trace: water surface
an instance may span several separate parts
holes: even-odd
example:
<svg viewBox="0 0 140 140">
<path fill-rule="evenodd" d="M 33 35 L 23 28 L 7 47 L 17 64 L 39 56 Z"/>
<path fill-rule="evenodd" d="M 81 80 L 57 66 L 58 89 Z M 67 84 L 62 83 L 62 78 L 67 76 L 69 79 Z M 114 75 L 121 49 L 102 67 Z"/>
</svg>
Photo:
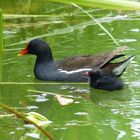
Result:
<svg viewBox="0 0 140 140">
<path fill-rule="evenodd" d="M 132 61 L 131 66 L 122 76 L 126 84 L 123 90 L 111 92 L 93 89 L 89 88 L 89 84 L 79 84 L 61 83 L 43 82 L 34 78 L 33 71 L 35 61 L 35 57 L 30 55 L 18 58 L 17 57 L 18 52 L 25 46 L 25 42 L 33 38 L 41 38 L 49 43 L 52 49 L 54 58 L 57 60 L 63 59 L 65 57 L 82 54 L 87 54 L 111 51 L 117 48 L 117 47 L 114 43 L 98 25 L 82 12 L 70 5 L 66 5 L 48 2 L 41 0 L 38 4 L 37 1 L 29 3 L 25 1 L 7 1 L 0 2 L 0 6 L 5 14 L 9 14 L 28 15 L 21 17 L 17 17 L 5 15 L 4 32 L 4 49 L 3 72 L 3 82 L 0 86 L 0 96 L 1 102 L 9 105 L 22 112 L 28 112 L 32 111 L 37 112 L 45 116 L 52 122 L 46 129 L 53 135 L 56 140 L 109 140 L 135 140 L 140 139 L 140 93 L 140 77 L 139 79 L 140 72 L 139 68 L 140 58 L 139 52 L 140 25 L 139 21 L 140 13 L 136 12 L 132 13 L 115 12 L 102 9 L 97 9 L 84 7 L 87 11 L 101 22 L 119 42 L 121 46 L 127 46 L 125 53 L 128 55 L 136 54 L 136 58 Z M 0 139 L 9 140 L 37 139 L 46 140 L 46 139 L 39 131 L 26 128 L 24 122 L 14 117 L 9 116 L 2 109 L 0 113 L 6 117 L 0 117 Z M 69 98 L 73 99 L 73 103 L 65 106 L 61 106 L 55 97 L 51 95 L 43 94 L 49 92 L 65 95 L 64 96 L 70 95 Z M 31 90 L 41 91 L 39 93 L 31 92 Z M 34 134 L 41 134 L 39 135 L 32 135 Z"/>
</svg>

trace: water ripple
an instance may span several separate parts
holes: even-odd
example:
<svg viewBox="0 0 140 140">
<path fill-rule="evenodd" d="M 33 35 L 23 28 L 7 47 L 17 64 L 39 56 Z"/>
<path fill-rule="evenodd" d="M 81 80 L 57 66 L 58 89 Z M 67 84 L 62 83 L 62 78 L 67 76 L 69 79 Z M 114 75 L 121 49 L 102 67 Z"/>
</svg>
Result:
<svg viewBox="0 0 140 140">
<path fill-rule="evenodd" d="M 130 123 L 133 135 L 133 137 L 138 137 L 136 138 L 140 139 L 140 119 L 138 118 L 134 118 Z"/>
</svg>

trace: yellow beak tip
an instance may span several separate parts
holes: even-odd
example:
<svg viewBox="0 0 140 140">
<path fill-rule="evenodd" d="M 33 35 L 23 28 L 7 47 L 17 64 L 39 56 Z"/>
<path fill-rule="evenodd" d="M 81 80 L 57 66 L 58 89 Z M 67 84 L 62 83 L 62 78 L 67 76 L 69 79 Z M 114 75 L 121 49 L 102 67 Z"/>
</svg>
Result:
<svg viewBox="0 0 140 140">
<path fill-rule="evenodd" d="M 17 57 L 22 56 L 22 54 L 18 54 Z"/>
</svg>

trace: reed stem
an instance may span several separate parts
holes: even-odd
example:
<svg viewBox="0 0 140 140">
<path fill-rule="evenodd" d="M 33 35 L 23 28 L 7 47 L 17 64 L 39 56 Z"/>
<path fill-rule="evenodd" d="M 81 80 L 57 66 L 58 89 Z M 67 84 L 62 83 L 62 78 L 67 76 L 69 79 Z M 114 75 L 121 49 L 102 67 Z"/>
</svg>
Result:
<svg viewBox="0 0 140 140">
<path fill-rule="evenodd" d="M 0 83 L 2 80 L 2 67 L 3 53 L 3 18 L 2 11 L 0 8 Z"/>
<path fill-rule="evenodd" d="M 54 140 L 54 139 L 49 132 L 42 127 L 40 126 L 36 123 L 30 119 L 29 119 L 24 115 L 22 113 L 18 112 L 9 106 L 5 105 L 7 104 L 0 103 L 0 107 L 16 115 L 17 117 L 30 124 L 32 124 L 41 131 L 44 135 L 48 137 L 49 140 Z"/>
</svg>

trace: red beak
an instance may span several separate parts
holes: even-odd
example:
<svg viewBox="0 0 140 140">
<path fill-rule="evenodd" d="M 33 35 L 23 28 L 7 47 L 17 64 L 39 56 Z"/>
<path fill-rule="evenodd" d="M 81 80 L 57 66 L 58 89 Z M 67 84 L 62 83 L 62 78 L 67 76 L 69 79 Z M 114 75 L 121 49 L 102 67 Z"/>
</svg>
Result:
<svg viewBox="0 0 140 140">
<path fill-rule="evenodd" d="M 28 54 L 28 48 L 26 47 L 16 56 L 20 56 Z"/>
</svg>

